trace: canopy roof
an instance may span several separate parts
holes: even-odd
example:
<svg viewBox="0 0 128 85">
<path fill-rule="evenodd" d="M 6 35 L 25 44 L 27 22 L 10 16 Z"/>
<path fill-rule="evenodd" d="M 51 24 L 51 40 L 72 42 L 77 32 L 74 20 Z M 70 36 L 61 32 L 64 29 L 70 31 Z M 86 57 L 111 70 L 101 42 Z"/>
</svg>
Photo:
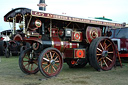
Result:
<svg viewBox="0 0 128 85">
<path fill-rule="evenodd" d="M 11 32 L 12 34 L 12 30 L 5 30 L 0 33 L 3 35 L 10 35 Z"/>
<path fill-rule="evenodd" d="M 99 25 L 107 26 L 118 27 L 123 27 L 123 24 L 117 23 L 111 21 L 97 20 L 98 19 L 92 20 L 91 19 L 79 18 L 73 17 L 60 15 L 48 13 L 41 11 L 34 11 L 30 9 L 26 8 L 18 8 L 14 9 L 7 13 L 4 17 L 4 21 L 8 22 L 12 22 L 13 21 L 13 17 L 16 17 L 20 15 L 20 16 L 25 15 L 31 15 L 32 16 L 44 18 L 53 19 L 67 21 L 75 22 L 82 23 L 90 24 Z"/>
</svg>

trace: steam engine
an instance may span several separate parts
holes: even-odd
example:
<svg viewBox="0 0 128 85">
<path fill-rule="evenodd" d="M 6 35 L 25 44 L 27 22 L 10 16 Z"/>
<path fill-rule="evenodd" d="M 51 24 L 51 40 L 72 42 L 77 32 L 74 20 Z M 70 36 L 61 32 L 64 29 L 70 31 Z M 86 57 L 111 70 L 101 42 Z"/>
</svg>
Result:
<svg viewBox="0 0 128 85">
<path fill-rule="evenodd" d="M 115 47 L 112 41 L 107 37 L 102 37 L 105 36 L 110 36 L 110 34 L 109 29 L 123 26 L 123 24 L 116 23 L 103 21 L 85 19 L 59 15 L 42 12 L 35 11 L 25 8 L 18 8 L 11 11 L 4 16 L 4 20 L 8 22 L 13 22 L 13 30 L 14 40 L 17 41 L 28 42 L 31 44 L 31 48 L 24 51 L 22 53 L 20 56 L 19 63 L 21 69 L 24 73 L 29 74 L 37 73 L 39 69 L 45 77 L 51 77 L 57 75 L 61 70 L 63 62 L 63 59 L 71 68 L 74 67 L 83 67 L 87 64 L 88 60 L 90 64 L 97 70 L 110 70 L 113 66 L 115 63 L 116 57 Z M 16 23 L 17 23 L 21 24 L 19 25 L 21 32 L 17 34 L 16 30 Z M 33 64 L 38 65 L 37 67 L 33 68 Z M 31 64 L 31 68 L 29 68 L 30 63 Z M 30 54 L 30 56 L 27 56 L 27 54 Z M 26 58 L 26 56 L 29 57 L 30 58 Z M 28 59 L 27 61 L 25 60 L 23 59 Z M 27 62 L 27 64 L 23 64 L 26 63 Z"/>
</svg>

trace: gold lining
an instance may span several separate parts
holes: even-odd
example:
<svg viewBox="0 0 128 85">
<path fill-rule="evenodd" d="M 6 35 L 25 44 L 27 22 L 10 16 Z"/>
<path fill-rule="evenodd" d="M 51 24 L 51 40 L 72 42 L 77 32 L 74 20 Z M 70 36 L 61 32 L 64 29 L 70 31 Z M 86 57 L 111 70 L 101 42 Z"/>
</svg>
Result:
<svg viewBox="0 0 128 85">
<path fill-rule="evenodd" d="M 61 41 L 61 51 L 63 51 L 64 47 L 64 43 L 65 42 Z"/>
<path fill-rule="evenodd" d="M 54 47 L 54 41 L 52 39 L 52 47 Z"/>
<path fill-rule="evenodd" d="M 79 42 L 83 41 L 81 39 L 80 41 L 81 35 L 79 34 L 83 32 L 77 31 L 78 32 L 74 31 L 73 30 L 72 35 L 71 41 L 75 41 Z M 75 39 L 75 34 L 78 33 L 79 35 L 79 39 Z M 74 32 L 74 36 L 73 34 Z M 74 39 L 73 40 L 73 38 L 74 38 Z"/>
<path fill-rule="evenodd" d="M 72 44 L 71 42 L 69 48 L 72 48 Z"/>
<path fill-rule="evenodd" d="M 77 48 L 79 48 L 79 43 L 77 43 Z"/>
<path fill-rule="evenodd" d="M 84 57 L 81 58 L 85 58 L 86 56 L 86 50 L 84 49 L 74 49 L 74 54 L 74 58 L 80 58 L 75 55 L 76 54 L 75 51 L 81 50 L 84 51 L 85 55 L 84 53 Z"/>
</svg>

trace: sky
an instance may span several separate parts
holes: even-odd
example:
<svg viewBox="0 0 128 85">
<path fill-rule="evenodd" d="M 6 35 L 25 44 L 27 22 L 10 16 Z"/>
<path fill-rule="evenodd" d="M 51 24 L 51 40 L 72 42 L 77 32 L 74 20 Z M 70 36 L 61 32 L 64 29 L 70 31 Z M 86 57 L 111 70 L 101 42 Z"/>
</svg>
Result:
<svg viewBox="0 0 128 85">
<path fill-rule="evenodd" d="M 48 6 L 46 8 L 46 12 L 55 14 L 59 14 L 66 13 L 63 15 L 68 16 L 70 16 L 82 18 L 91 18 L 89 19 L 96 17 L 101 17 L 105 16 L 107 18 L 111 19 L 115 22 L 123 23 L 124 22 L 128 23 L 128 9 L 127 11 L 128 5 L 128 0 L 45 0 L 45 2 Z M 38 10 L 39 7 L 37 5 L 39 2 L 39 0 L 0 0 L 0 32 L 4 30 L 11 29 L 9 24 L 8 22 L 4 22 L 4 15 L 5 15 L 13 8 L 24 7 L 29 8 L 33 10 Z"/>
</svg>

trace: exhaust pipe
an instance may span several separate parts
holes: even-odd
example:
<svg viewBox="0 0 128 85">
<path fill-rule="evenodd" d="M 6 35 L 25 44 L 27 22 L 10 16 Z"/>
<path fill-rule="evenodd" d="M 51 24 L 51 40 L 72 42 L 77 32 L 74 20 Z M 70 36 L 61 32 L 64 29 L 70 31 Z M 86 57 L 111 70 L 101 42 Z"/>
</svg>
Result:
<svg viewBox="0 0 128 85">
<path fill-rule="evenodd" d="M 40 0 L 38 5 L 36 6 L 39 6 L 39 10 L 44 11 L 46 11 L 46 6 L 48 5 L 45 4 L 45 0 Z"/>
</svg>

